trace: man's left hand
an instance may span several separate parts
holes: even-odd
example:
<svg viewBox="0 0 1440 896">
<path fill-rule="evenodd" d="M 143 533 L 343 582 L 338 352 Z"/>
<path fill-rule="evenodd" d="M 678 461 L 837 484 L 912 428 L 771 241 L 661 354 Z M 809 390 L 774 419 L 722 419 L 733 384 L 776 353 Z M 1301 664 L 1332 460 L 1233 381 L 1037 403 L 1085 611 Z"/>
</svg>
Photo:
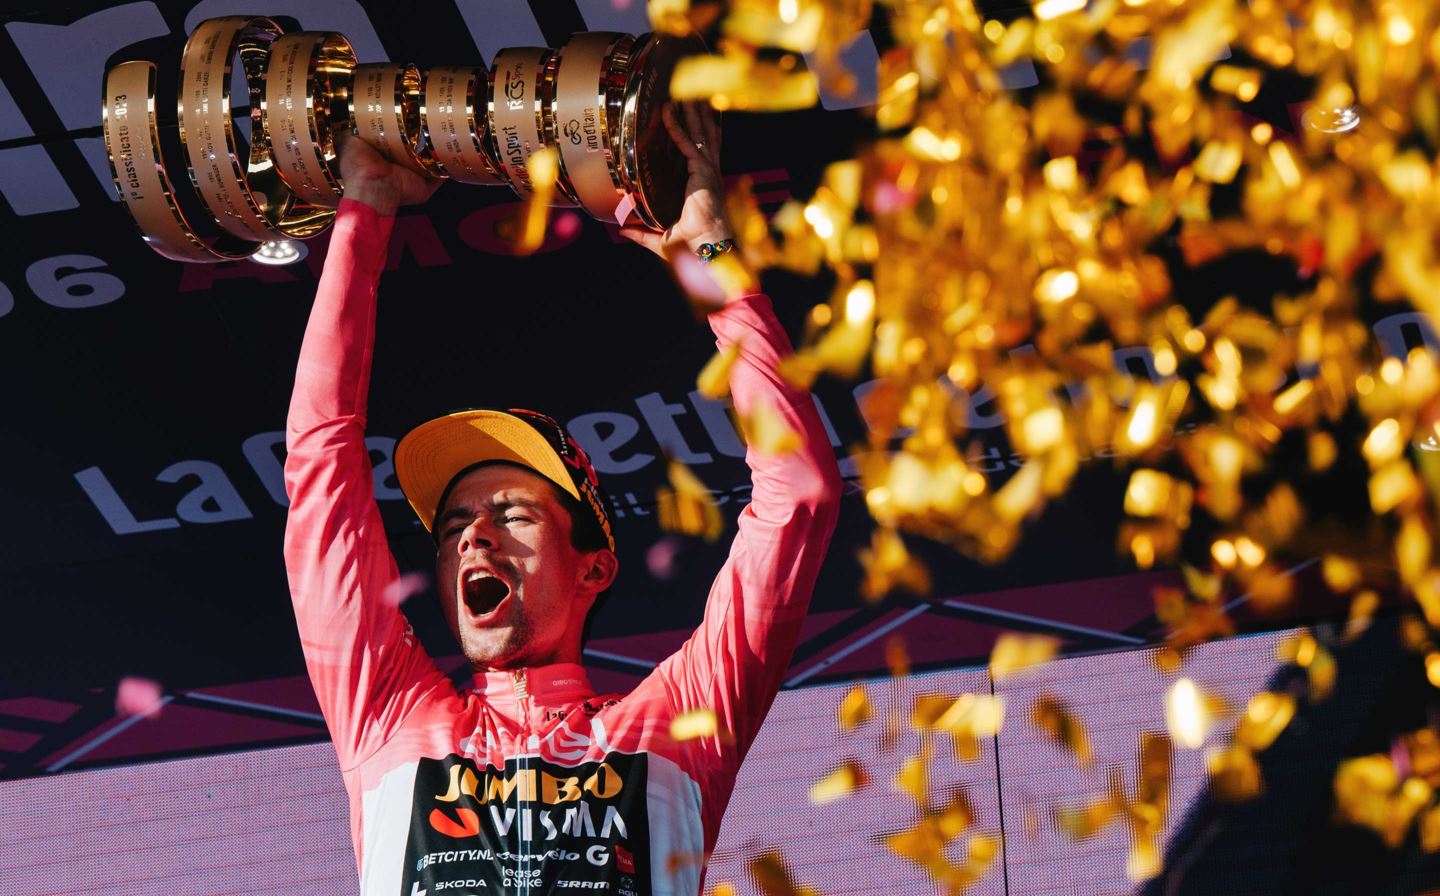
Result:
<svg viewBox="0 0 1440 896">
<path fill-rule="evenodd" d="M 688 176 L 685 199 L 679 219 L 663 235 L 639 226 L 622 226 L 621 234 L 666 259 L 678 252 L 693 252 L 706 243 L 717 243 L 733 236 L 726 212 L 724 185 L 720 170 L 720 131 L 718 114 L 706 102 L 668 104 L 662 111 L 663 121 L 671 137 L 687 160 Z"/>
</svg>

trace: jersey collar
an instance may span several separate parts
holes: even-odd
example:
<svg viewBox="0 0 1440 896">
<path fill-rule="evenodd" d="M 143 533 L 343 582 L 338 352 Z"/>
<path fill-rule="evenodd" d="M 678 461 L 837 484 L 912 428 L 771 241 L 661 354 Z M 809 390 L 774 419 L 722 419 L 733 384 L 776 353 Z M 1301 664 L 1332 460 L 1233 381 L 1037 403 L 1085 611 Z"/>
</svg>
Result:
<svg viewBox="0 0 1440 896">
<path fill-rule="evenodd" d="M 570 699 L 593 696 L 595 692 L 582 665 L 573 663 L 558 663 L 548 665 L 518 669 L 478 672 L 473 675 L 473 691 L 490 700 L 519 697 L 522 678 L 524 693 L 538 704 L 558 703 Z"/>
</svg>

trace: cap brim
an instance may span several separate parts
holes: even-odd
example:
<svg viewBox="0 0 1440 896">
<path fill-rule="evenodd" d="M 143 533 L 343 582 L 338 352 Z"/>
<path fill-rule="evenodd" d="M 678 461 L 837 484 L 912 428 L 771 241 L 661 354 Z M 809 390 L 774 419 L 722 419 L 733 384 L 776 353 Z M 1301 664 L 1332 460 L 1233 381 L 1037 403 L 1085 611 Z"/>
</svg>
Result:
<svg viewBox="0 0 1440 896">
<path fill-rule="evenodd" d="M 524 420 L 505 412 L 489 410 L 466 410 L 426 422 L 407 433 L 396 446 L 394 460 L 396 475 L 402 491 L 427 531 L 432 530 L 438 503 L 451 480 L 462 470 L 484 461 L 505 461 L 528 467 L 558 485 L 567 493 L 579 500 L 580 496 L 564 462 L 545 438 Z"/>
</svg>

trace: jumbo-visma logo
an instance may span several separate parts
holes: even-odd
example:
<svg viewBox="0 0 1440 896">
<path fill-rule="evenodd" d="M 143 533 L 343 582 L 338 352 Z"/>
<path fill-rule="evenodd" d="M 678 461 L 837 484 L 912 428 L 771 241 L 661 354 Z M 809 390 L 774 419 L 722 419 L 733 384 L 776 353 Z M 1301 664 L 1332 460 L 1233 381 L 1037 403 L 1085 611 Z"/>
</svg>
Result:
<svg viewBox="0 0 1440 896">
<path fill-rule="evenodd" d="M 627 825 L 618 807 L 612 804 L 601 807 L 590 801 L 611 801 L 619 798 L 627 783 L 608 761 L 584 769 L 542 768 L 520 768 L 503 771 L 490 767 L 480 774 L 462 761 L 450 767 L 447 790 L 433 798 L 437 804 L 428 815 L 429 826 L 438 833 L 454 839 L 477 837 L 482 831 L 482 813 L 489 816 L 496 833 L 505 837 L 518 823 L 524 839 L 529 840 L 533 830 L 547 840 L 562 835 L 608 838 L 612 832 L 622 837 L 628 836 Z"/>
</svg>

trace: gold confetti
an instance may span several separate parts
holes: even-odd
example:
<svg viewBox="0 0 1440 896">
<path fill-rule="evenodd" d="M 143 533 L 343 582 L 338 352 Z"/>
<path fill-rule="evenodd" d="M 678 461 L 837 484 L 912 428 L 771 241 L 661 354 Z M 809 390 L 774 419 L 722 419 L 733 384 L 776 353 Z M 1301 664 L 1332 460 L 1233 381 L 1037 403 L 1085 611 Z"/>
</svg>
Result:
<svg viewBox="0 0 1440 896">
<path fill-rule="evenodd" d="M 1055 811 L 1055 824 L 1057 829 L 1070 838 L 1076 840 L 1085 840 L 1094 836 L 1116 818 L 1123 807 L 1123 800 L 1118 800 L 1107 794 L 1105 798 L 1094 800 L 1080 806 L 1067 806 L 1057 807 Z"/>
<path fill-rule="evenodd" d="M 1190 600 L 1181 589 L 1159 586 L 1154 589 L 1157 618 L 1164 624 L 1166 631 L 1165 637 L 1167 645 L 1180 651 L 1213 638 L 1234 636 L 1234 625 L 1225 612 L 1223 604 L 1214 599 Z"/>
<path fill-rule="evenodd" d="M 892 41 L 879 62 L 875 136 L 807 195 L 788 201 L 768 219 L 738 190 L 747 261 L 808 277 L 833 276 L 834 294 L 808 314 L 802 341 L 779 375 L 807 389 L 822 374 L 875 379 L 859 401 L 872 438 L 856 456 L 875 534 L 863 557 L 867 599 L 902 589 L 927 594 L 932 583 L 904 541 L 915 534 L 985 562 L 1002 561 L 1087 463 L 1111 465 L 1122 476 L 1125 517 L 1113 541 L 1139 568 L 1181 568 L 1185 587 L 1154 590 L 1165 641 L 1154 662 L 1178 675 L 1188 648 L 1236 632 L 1225 603 L 1246 595 L 1246 618 L 1292 610 L 1304 596 L 1286 566 L 1319 555 L 1326 586 L 1350 602 L 1339 643 L 1362 636 L 1388 587 L 1416 605 L 1402 615 L 1406 643 L 1440 687 L 1440 571 L 1432 536 L 1440 473 L 1440 367 L 1424 348 L 1386 359 L 1361 297 L 1432 322 L 1440 312 L 1440 186 L 1433 147 L 1440 144 L 1440 52 L 1434 11 L 1410 0 L 1300 10 L 1279 3 L 1033 0 L 1030 15 L 991 21 L 973 4 L 889 4 L 884 11 Z M 744 0 L 731 4 L 716 53 L 682 63 L 677 88 L 722 108 L 794 107 L 845 81 L 835 49 L 865 26 L 871 4 Z M 1266 692 L 1249 701 L 1227 746 L 1215 745 L 1218 707 L 1177 683 L 1165 700 L 1175 746 L 1205 751 L 1215 798 L 1249 799 L 1263 790 L 1257 758 L 1292 721 L 1296 697 Z M 1082 834 L 1123 816 L 1132 831 L 1126 871 L 1138 881 L 1159 871 L 1164 799 L 1112 790 L 1103 800 L 1064 809 L 1062 830 Z M 1380 788 L 1354 788 L 1353 814 L 1390 839 L 1418 824 L 1422 846 L 1440 848 L 1440 814 L 1416 801 L 1432 783 L 1417 766 Z M 1279 295 L 1238 295 L 1177 301 L 1178 284 L 1265 255 L 1302 285 Z M 913 829 L 887 835 L 892 850 L 923 866 L 942 892 L 960 889 L 983 862 L 951 862 L 938 822 L 925 815 Z M 1287 644 L 1281 658 L 1305 669 L 1312 701 L 1334 691 L 1339 671 L 1332 652 L 1308 631 Z M 979 703 L 962 710 L 948 695 L 927 701 L 920 716 L 929 735 L 953 712 L 957 753 L 978 756 Z M 1255 101 L 1298 82 L 1315 84 L 1298 136 Z M 1036 702 L 1037 725 L 1081 756 L 1084 737 L 1068 708 L 1045 697 Z M 1311 506 L 1352 487 L 1355 470 L 1365 476 L 1370 515 L 1338 522 Z M 1040 68 L 1042 87 L 1018 96 L 1003 87 L 1002 68 L 1023 60 Z M 692 28 L 701 5 L 651 2 L 656 27 Z M 980 420 L 1001 427 L 1013 457 L 996 456 Z M 997 679 L 1029 664 L 997 648 L 993 673 Z M 1387 539 L 1384 549 L 1357 551 L 1355 533 Z M 1145 68 L 1126 56 L 1143 39 L 1152 48 Z M 884 736 L 894 742 L 906 717 L 891 713 Z M 1178 252 L 1158 258 L 1154 246 L 1174 238 Z M 1152 759 L 1170 748 L 1148 740 Z"/>
<path fill-rule="evenodd" d="M 884 650 L 886 663 L 890 674 L 893 678 L 902 678 L 909 675 L 911 666 L 903 635 L 896 633 L 887 637 Z"/>
<path fill-rule="evenodd" d="M 1131 881 L 1142 882 L 1158 876 L 1163 869 L 1163 862 L 1156 836 L 1134 838 L 1126 863 L 1126 874 Z"/>
<path fill-rule="evenodd" d="M 742 430 L 749 445 L 757 451 L 772 456 L 792 453 L 804 446 L 803 437 L 791 427 L 773 404 L 761 400 L 752 408 L 749 415 L 741 417 Z"/>
<path fill-rule="evenodd" d="M 812 888 L 795 883 L 789 870 L 780 854 L 775 852 L 768 852 L 751 861 L 749 865 L 750 875 L 763 896 L 818 896 Z"/>
<path fill-rule="evenodd" d="M 526 166 L 532 181 L 532 192 L 525 197 L 520 218 L 522 223 L 518 233 L 515 248 L 516 254 L 525 255 L 535 252 L 544 242 L 550 211 L 549 207 L 555 191 L 555 185 L 559 172 L 559 157 L 554 147 L 546 146 L 531 155 Z"/>
<path fill-rule="evenodd" d="M 1031 715 L 1033 724 L 1045 734 L 1069 750 L 1082 768 L 1090 763 L 1092 756 L 1088 739 L 1079 721 L 1067 705 L 1052 695 L 1042 695 L 1033 702 Z"/>
<path fill-rule="evenodd" d="M 1421 847 L 1425 852 L 1430 853 L 1440 852 L 1440 806 L 1432 806 L 1421 813 L 1418 823 Z"/>
<path fill-rule="evenodd" d="M 888 529 L 877 528 L 873 533 L 871 546 L 859 552 L 860 561 L 865 571 L 865 577 L 861 586 L 861 594 L 867 601 L 876 601 L 897 590 L 919 595 L 927 594 L 931 587 L 930 575 L 924 565 L 910 555 L 898 533 Z"/>
<path fill-rule="evenodd" d="M 704 537 L 708 542 L 717 539 L 723 530 L 723 523 L 713 496 L 693 472 L 677 461 L 671 461 L 669 467 L 670 488 L 662 487 L 657 490 L 659 525 L 665 531 Z"/>
<path fill-rule="evenodd" d="M 1189 678 L 1181 678 L 1175 682 L 1167 692 L 1165 707 L 1166 724 L 1171 736 L 1180 746 L 1192 749 L 1200 748 L 1214 723 L 1217 708 L 1215 698 L 1207 697 Z"/>
<path fill-rule="evenodd" d="M 1240 802 L 1252 799 L 1263 792 L 1263 784 L 1258 764 L 1249 748 L 1237 743 L 1207 755 L 1207 766 L 1212 794 L 1218 799 L 1225 802 Z"/>
<path fill-rule="evenodd" d="M 1243 716 L 1235 728 L 1234 739 L 1235 743 L 1253 752 L 1266 750 L 1288 725 L 1296 710 L 1296 699 L 1288 693 L 1263 692 L 1251 698 Z"/>
<path fill-rule="evenodd" d="M 735 359 L 739 357 L 741 346 L 735 343 L 719 351 L 702 369 L 697 379 L 697 389 L 708 398 L 719 400 L 727 397 L 729 393 L 729 373 Z"/>
<path fill-rule="evenodd" d="M 1188 525 L 1190 510 L 1193 498 L 1193 487 L 1155 470 L 1139 469 L 1133 472 L 1125 493 L 1124 506 L 1125 512 L 1133 516 L 1152 518 L 1161 517 L 1175 520 L 1182 528 Z"/>
<path fill-rule="evenodd" d="M 986 694 L 963 694 L 947 707 L 930 725 L 933 729 L 949 733 L 953 741 L 957 758 L 963 761 L 973 761 L 979 758 L 979 739 L 996 737 L 1003 723 L 1004 711 L 1004 698 Z"/>
<path fill-rule="evenodd" d="M 1374 615 L 1380 604 L 1380 595 L 1369 588 L 1356 593 L 1351 600 L 1343 635 L 1344 640 L 1348 642 L 1358 637 L 1368 630 Z"/>
<path fill-rule="evenodd" d="M 868 695 L 864 688 L 858 686 L 849 690 L 839 705 L 838 712 L 839 726 L 841 731 L 849 731 L 870 720 L 872 713 L 871 706 Z"/>
<path fill-rule="evenodd" d="M 1306 670 L 1310 688 L 1311 700 L 1322 700 L 1329 696 L 1333 688 L 1338 668 L 1333 656 L 1309 631 L 1303 631 L 1277 645 L 1277 658 L 1283 662 L 1290 662 Z"/>
<path fill-rule="evenodd" d="M 1047 662 L 1055 656 L 1060 646 L 1060 640 L 1051 636 L 1022 634 L 1007 632 L 999 636 L 992 651 L 989 665 L 991 675 L 997 682 L 1026 669 Z"/>
<path fill-rule="evenodd" d="M 716 110 L 789 111 L 815 106 L 819 99 L 818 81 L 812 71 L 791 63 L 763 61 L 744 53 L 737 52 L 721 55 L 690 56 L 676 63 L 670 86 L 671 98 L 678 101 L 707 99 Z"/>
<path fill-rule="evenodd" d="M 678 714 L 670 723 L 670 737 L 676 741 L 685 741 L 714 736 L 719 730 L 717 715 L 713 709 L 699 708 Z"/>
<path fill-rule="evenodd" d="M 1038 0 L 1034 6 L 1035 17 L 1042 21 L 1053 19 L 1085 8 L 1086 0 Z"/>
<path fill-rule="evenodd" d="M 935 824 L 936 828 L 945 840 L 950 840 L 958 836 L 970 827 L 975 818 L 974 811 L 964 787 L 956 789 L 948 803 L 928 816 Z"/>
<path fill-rule="evenodd" d="M 840 799 L 865 786 L 869 779 L 862 767 L 854 760 L 847 760 L 824 778 L 812 785 L 809 796 L 812 805 L 823 805 Z"/>
<path fill-rule="evenodd" d="M 893 781 L 894 790 L 907 794 L 916 802 L 923 804 L 927 798 L 929 786 L 929 766 L 930 758 L 926 750 L 905 760 L 902 764 Z"/>
<path fill-rule="evenodd" d="M 1399 847 L 1420 810 L 1431 802 L 1435 790 L 1424 781 L 1412 776 L 1402 780 L 1390 756 L 1372 755 L 1342 761 L 1334 774 L 1334 788 L 1337 814 L 1342 820 L 1373 829 L 1391 849 Z"/>
<path fill-rule="evenodd" d="M 1358 586 L 1364 580 L 1358 563 L 1350 559 L 1338 555 L 1328 554 L 1322 558 L 1322 575 L 1328 587 L 1334 592 L 1341 593 L 1350 591 Z"/>
</svg>

